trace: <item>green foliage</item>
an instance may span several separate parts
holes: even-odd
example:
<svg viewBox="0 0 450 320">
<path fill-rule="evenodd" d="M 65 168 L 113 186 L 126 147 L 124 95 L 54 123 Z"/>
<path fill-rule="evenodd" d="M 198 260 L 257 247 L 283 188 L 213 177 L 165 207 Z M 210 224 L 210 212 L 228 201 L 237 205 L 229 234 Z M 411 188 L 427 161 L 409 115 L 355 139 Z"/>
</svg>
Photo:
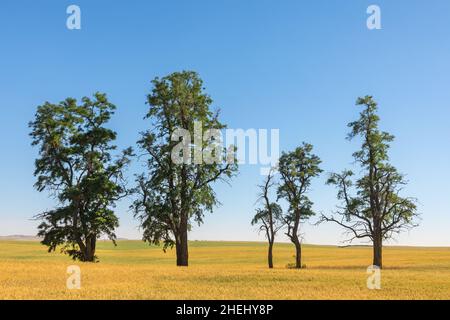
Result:
<svg viewBox="0 0 450 320">
<path fill-rule="evenodd" d="M 328 180 L 328 184 L 335 185 L 338 189 L 338 199 L 342 201 L 338 213 L 342 219 L 324 216 L 323 220 L 336 222 L 347 230 L 353 236 L 348 240 L 368 238 L 377 243 L 390 238 L 401 230 L 415 226 L 414 219 L 417 215 L 415 199 L 400 197 L 400 192 L 407 183 L 403 175 L 399 173 L 396 168 L 389 163 L 388 149 L 394 138 L 391 134 L 379 130 L 379 117 L 377 113 L 377 104 L 370 95 L 358 99 L 356 104 L 363 107 L 358 120 L 348 124 L 351 129 L 347 139 L 361 138 L 361 149 L 353 154 L 363 173 L 359 178 L 355 179 L 352 171 L 346 170 L 339 174 L 335 173 L 331 174 Z"/>
<path fill-rule="evenodd" d="M 309 191 L 313 178 L 317 177 L 322 171 L 320 167 L 321 162 L 320 158 L 312 153 L 313 147 L 311 144 L 303 143 L 303 145 L 288 153 L 283 153 L 279 160 L 279 164 L 278 169 L 281 176 L 281 181 L 278 190 L 278 198 L 283 198 L 289 203 L 289 209 L 283 218 L 288 227 L 288 237 L 296 237 L 298 228 L 301 221 L 308 219 L 315 214 L 312 209 L 313 202 L 308 198 L 307 193 Z"/>
<path fill-rule="evenodd" d="M 218 180 L 228 181 L 237 171 L 236 161 L 229 163 L 196 164 L 195 162 L 178 164 L 171 160 L 172 152 L 179 141 L 172 141 L 171 137 L 175 130 L 182 128 L 188 130 L 192 135 L 195 122 L 201 123 L 203 132 L 209 129 L 221 130 L 226 126 L 219 121 L 219 113 L 211 110 L 212 99 L 204 91 L 203 82 L 195 72 L 184 71 L 173 73 L 163 78 L 157 78 L 152 81 L 153 87 L 152 92 L 148 96 L 149 111 L 146 116 L 150 129 L 143 133 L 138 145 L 147 158 L 146 163 L 147 171 L 136 178 L 138 186 L 135 190 L 137 197 L 132 207 L 136 216 L 140 219 L 144 234 L 143 239 L 154 244 L 163 243 L 164 250 L 182 241 L 182 237 L 191 227 L 192 222 L 202 223 L 205 212 L 211 212 L 218 203 L 212 184 Z M 191 152 L 190 157 L 194 158 L 195 152 Z M 192 144 L 190 148 L 198 147 Z"/>
<path fill-rule="evenodd" d="M 35 163 L 36 189 L 41 192 L 45 190 L 52 193 L 60 205 L 55 209 L 41 213 L 37 217 L 43 221 L 39 226 L 39 236 L 44 237 L 42 243 L 48 246 L 50 251 L 54 251 L 58 246 L 62 246 L 62 250 L 75 259 L 86 261 L 94 260 L 95 245 L 96 239 L 102 235 L 108 236 L 114 242 L 116 238 L 114 230 L 118 225 L 118 220 L 113 210 L 114 203 L 127 193 L 123 176 L 123 171 L 128 164 L 132 149 L 124 150 L 117 159 L 113 159 L 111 152 L 117 148 L 113 143 L 117 134 L 104 126 L 114 112 L 115 106 L 109 102 L 105 94 L 96 93 L 93 100 L 86 97 L 82 98 L 82 104 L 78 105 L 75 99 L 69 98 L 58 104 L 47 103 L 38 107 L 34 121 L 30 122 L 32 145 L 39 147 L 39 156 Z"/>
<path fill-rule="evenodd" d="M 281 206 L 278 204 L 274 202 L 270 203 L 269 207 L 265 206 L 264 208 L 257 208 L 256 213 L 251 222 L 252 225 L 257 225 L 259 224 L 268 225 L 270 220 L 270 212 L 272 213 L 274 222 L 275 221 L 280 221 L 283 213 Z"/>
</svg>

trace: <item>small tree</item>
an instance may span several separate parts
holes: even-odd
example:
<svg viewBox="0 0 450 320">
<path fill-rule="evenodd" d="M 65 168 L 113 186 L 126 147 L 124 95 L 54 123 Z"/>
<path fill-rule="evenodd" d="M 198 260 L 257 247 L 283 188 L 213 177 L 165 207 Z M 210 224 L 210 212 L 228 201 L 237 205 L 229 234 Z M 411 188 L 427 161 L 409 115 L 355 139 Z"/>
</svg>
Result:
<svg viewBox="0 0 450 320">
<path fill-rule="evenodd" d="M 259 230 L 264 232 L 269 243 L 268 250 L 268 264 L 269 268 L 273 268 L 273 246 L 275 241 L 275 237 L 277 233 L 283 226 L 282 219 L 282 208 L 276 203 L 270 201 L 269 195 L 270 191 L 275 185 L 274 180 L 273 171 L 271 170 L 268 175 L 263 185 L 259 186 L 261 190 L 261 193 L 258 200 L 263 202 L 263 208 L 258 208 L 254 217 L 252 220 L 252 225 L 259 225 Z"/>
<path fill-rule="evenodd" d="M 288 202 L 289 208 L 283 219 L 287 228 L 286 234 L 295 246 L 296 250 L 296 268 L 302 268 L 301 257 L 301 242 L 299 236 L 300 226 L 301 222 L 306 220 L 315 214 L 312 209 L 313 204 L 310 200 L 307 195 L 310 188 L 312 179 L 318 176 L 322 171 L 319 166 L 321 162 L 320 158 L 312 153 L 313 147 L 311 144 L 304 143 L 292 152 L 287 153 L 283 153 L 279 160 L 279 172 L 281 176 L 281 181 L 278 190 L 278 198 L 283 198 Z"/>
<path fill-rule="evenodd" d="M 377 104 L 370 95 L 358 99 L 356 105 L 365 107 L 357 121 L 349 123 L 351 131 L 347 138 L 351 140 L 357 137 L 361 137 L 362 141 L 361 149 L 353 154 L 363 173 L 361 177 L 354 182 L 352 179 L 354 175 L 352 171 L 346 170 L 339 174 L 333 172 L 328 180 L 328 184 L 335 185 L 338 189 L 338 199 L 343 201 L 337 213 L 340 218 L 322 216 L 322 221 L 330 221 L 336 223 L 347 230 L 352 236 L 347 240 L 351 242 L 355 239 L 369 239 L 373 244 L 373 265 L 382 268 L 382 251 L 383 241 L 390 239 L 395 234 L 407 228 L 415 227 L 414 219 L 417 215 L 415 199 L 401 197 L 400 192 L 406 183 L 405 178 L 390 164 L 388 155 L 389 143 L 393 141 L 394 137 L 388 133 L 378 130 L 379 118 L 377 111 Z"/>
<path fill-rule="evenodd" d="M 104 94 L 96 93 L 93 100 L 86 97 L 82 99 L 82 104 L 78 105 L 75 99 L 69 98 L 58 104 L 47 103 L 38 107 L 34 122 L 30 122 L 32 144 L 39 147 L 39 157 L 35 163 L 36 189 L 41 192 L 47 190 L 54 193 L 60 205 L 55 209 L 41 213 L 37 217 L 43 221 L 39 226 L 39 236 L 43 237 L 42 244 L 49 246 L 49 252 L 55 250 L 59 246 L 74 259 L 91 262 L 95 261 L 96 241 L 102 235 L 106 235 L 115 243 L 116 236 L 114 230 L 118 225 L 118 219 L 113 210 L 115 202 L 127 194 L 123 172 L 133 151 L 127 148 L 116 160 L 112 159 L 111 151 L 117 149 L 113 142 L 116 138 L 116 133 L 105 127 L 115 109 Z"/>
<path fill-rule="evenodd" d="M 203 82 L 195 72 L 176 72 L 161 79 L 157 78 L 152 82 L 154 86 L 152 93 L 148 97 L 149 110 L 146 118 L 150 121 L 151 129 L 144 133 L 138 144 L 147 157 L 147 172 L 137 177 L 138 188 L 136 188 L 137 198 L 132 207 L 136 215 L 141 221 L 141 225 L 144 231 L 143 240 L 157 245 L 162 241 L 165 249 L 176 246 L 177 266 L 188 266 L 188 234 L 193 222 L 202 223 L 205 211 L 212 211 L 218 202 L 211 184 L 220 180 L 227 181 L 236 173 L 237 169 L 234 153 L 230 162 L 226 152 L 224 158 L 219 154 L 217 140 L 215 147 L 211 148 L 209 136 L 205 144 L 206 131 L 218 131 L 226 127 L 219 120 L 219 112 L 210 111 L 212 100 L 203 90 Z M 205 161 L 201 160 L 206 154 L 214 155 Z M 175 160 L 180 154 L 183 159 L 182 164 Z M 181 131 L 186 133 L 181 136 L 183 143 L 179 141 Z M 198 136 L 195 129 L 205 133 Z M 194 132 L 194 142 L 190 139 Z"/>
</svg>

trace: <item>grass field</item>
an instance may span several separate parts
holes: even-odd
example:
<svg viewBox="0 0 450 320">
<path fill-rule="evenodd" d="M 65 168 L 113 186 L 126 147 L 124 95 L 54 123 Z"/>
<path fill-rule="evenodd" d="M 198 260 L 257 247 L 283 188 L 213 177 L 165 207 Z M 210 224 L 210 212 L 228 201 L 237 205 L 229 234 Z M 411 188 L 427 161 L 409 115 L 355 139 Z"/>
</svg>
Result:
<svg viewBox="0 0 450 320">
<path fill-rule="evenodd" d="M 293 247 L 288 244 L 278 244 L 275 248 L 275 269 L 269 270 L 266 266 L 266 245 L 262 243 L 230 242 L 190 242 L 190 268 L 178 268 L 174 266 L 174 252 L 163 253 L 160 248 L 149 246 L 140 241 L 119 241 L 117 248 L 108 242 L 100 242 L 97 254 L 101 262 L 94 264 L 73 263 L 69 257 L 56 253 L 48 254 L 45 248 L 37 242 L 27 241 L 0 241 L 0 299 L 450 299 L 450 248 L 427 248 L 393 247 L 385 248 L 381 290 L 368 290 L 366 284 L 366 270 L 371 261 L 371 249 L 366 247 L 339 248 L 328 246 L 304 246 L 304 262 L 308 268 L 301 270 L 287 269 L 286 265 L 293 262 Z M 67 267 L 74 264 L 80 265 L 82 274 L 80 291 L 66 289 Z"/>
</svg>

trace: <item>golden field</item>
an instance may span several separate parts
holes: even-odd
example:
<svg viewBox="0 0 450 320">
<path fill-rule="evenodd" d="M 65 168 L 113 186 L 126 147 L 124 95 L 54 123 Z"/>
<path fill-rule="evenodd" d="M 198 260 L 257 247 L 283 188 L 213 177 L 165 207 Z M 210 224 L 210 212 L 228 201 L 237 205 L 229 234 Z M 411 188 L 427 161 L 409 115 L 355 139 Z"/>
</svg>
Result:
<svg viewBox="0 0 450 320">
<path fill-rule="evenodd" d="M 356 247 L 340 248 L 329 246 L 304 246 L 303 257 L 307 268 L 301 270 L 289 269 L 285 266 L 294 261 L 292 245 L 278 243 L 275 248 L 275 269 L 269 270 L 266 266 L 266 244 L 246 242 L 190 242 L 190 267 L 177 269 L 173 250 L 165 253 L 158 247 L 150 247 L 140 241 L 119 241 L 117 248 L 108 242 L 99 242 L 98 249 L 99 263 L 91 264 L 75 263 L 67 256 L 57 253 L 47 253 L 45 247 L 34 241 L 0 241 L 0 299 L 450 299 L 450 248 L 387 247 L 384 251 L 384 268 L 382 272 L 382 290 L 368 290 L 366 284 L 366 269 L 371 263 L 371 249 L 367 247 Z M 74 264 L 81 266 L 81 290 L 66 289 L 67 267 Z"/>
</svg>

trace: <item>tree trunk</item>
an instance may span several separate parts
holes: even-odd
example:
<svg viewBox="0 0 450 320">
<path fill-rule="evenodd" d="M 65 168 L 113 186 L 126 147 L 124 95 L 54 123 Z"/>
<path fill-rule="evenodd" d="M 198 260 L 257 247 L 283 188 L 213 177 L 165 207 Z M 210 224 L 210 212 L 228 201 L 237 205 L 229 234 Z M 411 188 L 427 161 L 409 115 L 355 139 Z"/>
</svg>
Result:
<svg viewBox="0 0 450 320">
<path fill-rule="evenodd" d="M 296 243 L 295 241 L 296 253 L 296 267 L 297 269 L 301 269 L 302 268 L 301 259 L 301 244 L 299 240 L 297 239 Z"/>
<path fill-rule="evenodd" d="M 84 261 L 87 262 L 94 262 L 95 260 L 96 240 L 96 236 L 91 236 L 86 239 L 86 242 L 84 254 Z"/>
<path fill-rule="evenodd" d="M 180 226 L 180 232 L 177 238 L 176 245 L 177 262 L 177 266 L 188 266 L 188 239 L 187 220 L 182 218 L 182 222 Z"/>
<path fill-rule="evenodd" d="M 302 260 L 301 253 L 301 243 L 298 235 L 298 231 L 300 226 L 301 213 L 299 209 L 297 209 L 295 213 L 295 222 L 290 235 L 288 234 L 291 240 L 294 244 L 296 249 L 296 269 L 301 269 L 302 265 L 301 260 Z"/>
<path fill-rule="evenodd" d="M 374 239 L 373 244 L 373 265 L 378 266 L 381 270 L 382 268 L 382 241 L 381 236 L 378 236 Z"/>
<path fill-rule="evenodd" d="M 273 242 L 269 242 L 268 255 L 268 265 L 271 270 L 273 267 Z"/>
<path fill-rule="evenodd" d="M 295 236 L 291 237 L 291 240 L 295 246 L 296 252 L 296 264 L 295 268 L 300 269 L 302 268 L 301 259 L 301 243 L 297 236 L 293 235 Z"/>
<path fill-rule="evenodd" d="M 180 241 L 177 241 L 176 244 L 177 265 L 178 266 L 188 266 L 188 243 L 187 236 L 184 240 L 180 239 Z"/>
</svg>

